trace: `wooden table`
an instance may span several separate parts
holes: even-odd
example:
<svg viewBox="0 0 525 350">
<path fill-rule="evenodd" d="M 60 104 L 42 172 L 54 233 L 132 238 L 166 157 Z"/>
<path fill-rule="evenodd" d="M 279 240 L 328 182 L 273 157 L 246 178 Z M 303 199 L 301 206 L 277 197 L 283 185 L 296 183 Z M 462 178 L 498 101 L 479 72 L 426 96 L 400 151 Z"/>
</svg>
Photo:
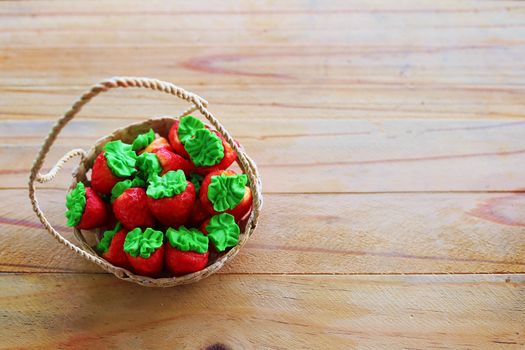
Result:
<svg viewBox="0 0 525 350">
<path fill-rule="evenodd" d="M 525 3 L 512 1 L 304 1 L 178 1 L 0 1 L 0 199 L 0 347 L 90 348 L 325 349 L 360 348 L 397 349 L 524 349 L 525 341 Z M 83 90 L 100 79 L 115 75 L 149 76 L 170 81 L 208 98 L 211 109 L 258 163 L 264 180 L 265 204 L 261 225 L 240 255 L 219 273 L 195 285 L 162 290 L 145 288 L 122 282 L 70 252 L 46 234 L 30 208 L 26 189 L 29 167 L 50 126 Z M 177 113 L 184 105 L 167 96 L 136 90 L 112 92 L 93 101 L 66 130 L 46 160 L 47 169 L 68 149 L 91 145 L 96 139 L 125 124 L 150 117 Z M 54 182 L 40 187 L 40 200 L 52 222 L 73 239 L 63 217 L 65 192 L 72 163 Z"/>
</svg>

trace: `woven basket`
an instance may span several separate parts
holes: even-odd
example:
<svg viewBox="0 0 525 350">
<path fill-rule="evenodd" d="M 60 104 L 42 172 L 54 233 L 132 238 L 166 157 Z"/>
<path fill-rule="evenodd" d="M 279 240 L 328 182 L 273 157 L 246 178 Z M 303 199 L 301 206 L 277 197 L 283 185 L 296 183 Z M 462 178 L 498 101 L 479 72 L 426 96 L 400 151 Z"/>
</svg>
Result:
<svg viewBox="0 0 525 350">
<path fill-rule="evenodd" d="M 29 182 L 29 195 L 34 211 L 48 232 L 59 241 L 79 255 L 92 262 L 121 279 L 150 287 L 168 287 L 196 282 L 216 272 L 229 260 L 234 258 L 253 232 L 256 226 L 262 205 L 262 192 L 261 181 L 255 164 L 246 154 L 242 148 L 236 144 L 231 136 L 215 117 L 207 109 L 207 101 L 200 97 L 170 83 L 148 78 L 117 77 L 104 80 L 93 86 L 78 99 L 69 110 L 56 123 L 51 130 L 36 158 L 32 167 Z M 198 110 L 224 138 L 237 154 L 237 162 L 243 172 L 247 174 L 253 197 L 253 209 L 239 238 L 239 244 L 218 258 L 203 270 L 179 277 L 159 278 L 151 278 L 134 274 L 128 270 L 113 265 L 97 255 L 85 237 L 93 237 L 93 232 L 85 232 L 75 228 L 74 235 L 79 242 L 79 246 L 73 244 L 52 227 L 39 206 L 35 192 L 35 181 L 42 183 L 51 181 L 66 162 L 76 156 L 81 156 L 80 165 L 73 171 L 73 179 L 70 189 L 74 187 L 78 181 L 89 183 L 86 174 L 91 168 L 95 159 L 107 142 L 119 139 L 130 144 L 138 134 L 146 132 L 151 128 L 158 134 L 167 138 L 168 132 L 174 120 Z M 175 118 L 168 117 L 151 119 L 124 127 L 103 138 L 99 139 L 91 149 L 86 152 L 81 149 L 75 149 L 65 154 L 47 174 L 43 175 L 39 173 L 45 158 L 53 143 L 64 126 L 94 97 L 113 88 L 146 88 L 177 96 L 193 105 Z"/>
</svg>

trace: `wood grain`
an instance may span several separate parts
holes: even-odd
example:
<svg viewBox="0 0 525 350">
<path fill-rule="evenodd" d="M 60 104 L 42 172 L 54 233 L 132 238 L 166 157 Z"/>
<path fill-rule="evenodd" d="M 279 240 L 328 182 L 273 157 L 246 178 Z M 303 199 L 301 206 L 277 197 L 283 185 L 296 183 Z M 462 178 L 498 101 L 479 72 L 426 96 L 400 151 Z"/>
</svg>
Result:
<svg viewBox="0 0 525 350">
<path fill-rule="evenodd" d="M 521 349 L 525 347 L 525 253 L 524 136 L 525 120 L 525 3 L 517 1 L 468 0 L 422 1 L 347 0 L 179 1 L 52 1 L 0 0 L 0 275 L 0 348 L 110 348 L 293 349 L 297 348 L 444 349 Z M 260 226 L 238 257 L 218 274 L 196 285 L 155 291 L 121 282 L 72 254 L 46 234 L 30 209 L 25 188 L 30 165 L 52 122 L 92 83 L 112 75 L 140 75 L 171 81 L 207 98 L 214 113 L 257 161 L 264 179 L 265 205 Z M 120 126 L 154 116 L 173 115 L 186 106 L 169 97 L 138 90 L 104 94 L 83 110 L 80 118 L 67 127 L 46 161 L 47 169 L 71 147 L 85 146 Z M 72 238 L 63 220 L 64 190 L 69 181 L 71 165 L 39 194 L 40 202 L 55 225 Z"/>
<path fill-rule="evenodd" d="M 480 273 L 525 272 L 525 241 L 523 237 L 525 201 L 525 194 L 393 194 L 359 195 L 334 194 L 320 195 L 275 195 L 266 195 L 265 207 L 261 222 L 254 235 L 236 259 L 220 273 L 277 274 L 305 274 L 332 273 L 336 274 L 435 273 Z M 27 203 L 26 190 L 4 190 L 0 192 L 1 203 L 0 210 L 1 244 L 4 248 L 0 252 L 0 272 L 102 272 L 98 268 L 84 261 L 57 243 L 41 226 Z M 65 227 L 64 208 L 64 190 L 44 190 L 39 193 L 40 202 L 48 218 L 69 239 L 75 240 L 70 229 Z"/>
<path fill-rule="evenodd" d="M 525 275 L 402 276 L 233 276 L 215 275 L 197 284 L 173 289 L 150 289 L 128 284 L 106 275 L 11 275 L 0 275 L 0 296 L 3 306 L 1 311 L 2 319 L 15 320 L 4 323 L 0 330 L 4 347 L 39 347 L 69 349 L 86 348 L 143 348 L 160 347 L 199 349 L 225 348 L 230 349 L 346 348 L 431 349 L 521 349 L 525 344 L 524 326 L 525 320 Z"/>
<path fill-rule="evenodd" d="M 261 171 L 266 193 L 333 192 L 408 192 L 443 191 L 521 191 L 524 187 L 525 167 L 519 166 L 525 153 L 525 123 L 521 121 L 460 120 L 456 121 L 428 120 L 387 121 L 377 122 L 362 120 L 323 120 L 266 122 L 261 120 L 248 120 L 224 121 L 231 132 L 245 147 L 249 155 L 255 159 Z M 0 146 L 0 182 L 3 187 L 25 188 L 29 170 L 39 146 L 51 126 L 51 122 L 8 121 L 0 135 L 5 143 Z M 44 167 L 50 168 L 63 154 L 73 148 L 79 147 L 89 148 L 95 140 L 129 121 L 116 120 L 110 121 L 85 120 L 72 122 L 48 157 Z M 77 160 L 73 160 L 48 187 L 68 188 L 70 181 L 70 173 Z"/>
</svg>

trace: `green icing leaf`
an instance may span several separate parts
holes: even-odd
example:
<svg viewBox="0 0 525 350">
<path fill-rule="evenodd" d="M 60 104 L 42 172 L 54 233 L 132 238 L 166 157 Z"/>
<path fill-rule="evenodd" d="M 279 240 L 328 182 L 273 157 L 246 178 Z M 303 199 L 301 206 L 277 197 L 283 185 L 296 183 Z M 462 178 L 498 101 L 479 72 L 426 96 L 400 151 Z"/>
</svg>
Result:
<svg viewBox="0 0 525 350">
<path fill-rule="evenodd" d="M 136 173 L 136 169 L 135 169 L 137 157 L 136 153 L 132 149 L 132 145 L 126 144 L 119 140 L 108 142 L 103 148 L 105 152 L 104 155 L 107 160 L 108 167 L 109 167 L 115 176 L 122 177 L 128 177 Z"/>
<path fill-rule="evenodd" d="M 208 236 L 214 245 L 216 249 L 220 252 L 224 251 L 226 248 L 236 246 L 239 241 L 240 228 L 236 223 L 234 218 L 231 214 L 225 213 L 223 214 L 216 215 L 211 218 L 209 223 L 206 227 L 206 231 L 208 232 Z"/>
<path fill-rule="evenodd" d="M 131 187 L 134 188 L 139 188 L 137 187 L 145 188 L 146 186 L 146 182 L 144 180 L 137 176 L 132 180 Z"/>
<path fill-rule="evenodd" d="M 197 173 L 191 173 L 189 176 L 189 181 L 194 185 L 197 197 L 199 194 L 202 181 L 204 178 L 204 176 Z"/>
<path fill-rule="evenodd" d="M 210 184 L 208 187 L 208 198 L 211 202 L 215 211 L 220 212 L 235 208 L 240 202 L 244 196 L 245 192 L 245 187 L 248 180 L 246 174 L 234 175 L 225 175 L 224 173 L 220 175 L 212 176 Z"/>
<path fill-rule="evenodd" d="M 128 180 L 121 181 L 115 184 L 111 192 L 111 202 L 112 202 L 118 198 L 125 190 L 129 189 L 132 185 L 132 181 L 128 179 Z"/>
<path fill-rule="evenodd" d="M 189 115 L 180 119 L 179 125 L 177 130 L 179 139 L 183 145 L 187 140 L 191 139 L 195 134 L 197 130 L 205 129 L 204 124 L 198 119 L 190 115 Z"/>
<path fill-rule="evenodd" d="M 141 150 L 145 148 L 155 139 L 155 135 L 154 131 L 151 129 L 146 133 L 145 133 L 138 135 L 135 139 L 132 144 L 132 149 L 133 151 L 137 151 Z"/>
<path fill-rule="evenodd" d="M 166 235 L 169 242 L 172 247 L 181 251 L 191 251 L 199 253 L 206 253 L 208 250 L 208 237 L 206 236 L 200 231 L 198 229 L 192 228 L 189 229 L 184 226 L 180 226 L 178 230 L 172 228 L 168 228 Z"/>
<path fill-rule="evenodd" d="M 187 182 L 183 171 L 179 170 L 173 171 L 169 171 L 162 176 L 154 175 L 149 179 L 149 185 L 146 192 L 148 196 L 153 198 L 158 199 L 166 197 L 172 197 L 181 193 L 185 191 L 187 186 Z"/>
<path fill-rule="evenodd" d="M 222 140 L 214 133 L 207 129 L 201 129 L 196 131 L 194 137 L 187 140 L 184 146 L 185 149 L 188 153 L 192 161 L 197 167 L 206 166 L 212 166 L 217 164 L 224 158 L 224 147 L 222 144 Z"/>
<path fill-rule="evenodd" d="M 139 177 L 135 177 L 133 180 L 129 180 L 129 179 L 121 181 L 114 185 L 111 192 L 111 202 L 112 202 L 118 198 L 123 192 L 130 188 L 143 187 L 145 187 L 145 183 L 144 180 L 140 179 Z"/>
<path fill-rule="evenodd" d="M 143 233 L 140 228 L 136 228 L 128 232 L 124 244 L 124 251 L 135 257 L 139 256 L 146 259 L 149 258 L 154 251 L 162 246 L 163 243 L 164 235 L 161 231 L 157 231 L 151 228 L 147 228 Z"/>
<path fill-rule="evenodd" d="M 68 220 L 66 225 L 72 227 L 78 225 L 81 219 L 85 209 L 86 203 L 86 194 L 85 187 L 83 183 L 79 182 L 76 186 L 71 192 L 66 195 L 66 208 L 68 209 L 65 214 L 65 215 Z"/>
<path fill-rule="evenodd" d="M 112 240 L 116 233 L 120 231 L 121 227 L 121 226 L 120 222 L 117 222 L 117 223 L 113 230 L 107 230 L 103 233 L 103 237 L 102 238 L 96 247 L 96 250 L 103 254 L 107 252 L 108 251 L 111 244 Z"/>
<path fill-rule="evenodd" d="M 139 170 L 139 174 L 143 179 L 148 180 L 151 176 L 160 174 L 162 168 L 160 163 L 156 154 L 152 153 L 146 152 L 137 157 L 137 166 Z"/>
</svg>

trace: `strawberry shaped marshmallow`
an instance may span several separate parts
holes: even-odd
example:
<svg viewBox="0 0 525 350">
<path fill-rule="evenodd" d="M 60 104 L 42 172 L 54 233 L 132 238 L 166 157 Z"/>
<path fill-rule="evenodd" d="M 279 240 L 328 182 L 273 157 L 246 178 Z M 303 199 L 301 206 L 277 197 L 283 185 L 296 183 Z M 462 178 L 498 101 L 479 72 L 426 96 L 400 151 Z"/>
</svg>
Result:
<svg viewBox="0 0 525 350">
<path fill-rule="evenodd" d="M 132 146 L 121 141 L 118 140 L 109 142 L 103 147 L 103 151 L 97 157 L 94 163 L 92 170 L 91 185 L 95 191 L 104 194 L 109 194 L 116 183 L 130 177 L 136 173 L 136 168 L 135 170 L 137 155 L 132 149 Z"/>
<path fill-rule="evenodd" d="M 167 139 L 160 137 L 156 138 L 154 132 L 151 128 L 147 133 L 139 134 L 135 139 L 132 144 L 132 149 L 140 154 L 147 152 L 154 153 L 161 149 L 166 149 L 171 151 L 173 150 Z"/>
<path fill-rule="evenodd" d="M 161 149 L 165 149 L 171 151 L 173 151 L 173 149 L 166 138 L 162 137 L 157 137 L 143 150 L 139 153 L 149 152 L 152 153 L 156 153 L 157 151 Z"/>
<path fill-rule="evenodd" d="M 143 228 L 152 227 L 154 224 L 154 218 L 147 205 L 147 197 L 145 189 L 145 182 L 138 177 L 135 177 L 134 180 L 125 180 L 117 183 L 112 190 L 112 197 L 111 197 L 113 212 L 116 218 L 126 229 L 130 230 L 139 227 Z"/>
<path fill-rule="evenodd" d="M 191 161 L 188 160 L 177 154 L 166 149 L 160 149 L 155 153 L 162 167 L 161 175 L 163 175 L 169 171 L 174 170 L 179 170 L 179 169 L 184 171 L 185 175 L 189 175 L 194 169 L 194 166 Z"/>
<path fill-rule="evenodd" d="M 181 275 L 202 270 L 207 265 L 209 256 L 208 245 L 209 242 L 207 237 L 197 229 L 189 229 L 182 226 L 177 229 L 169 228 L 166 233 L 167 242 L 166 244 L 165 261 L 167 269 L 174 275 Z"/>
<path fill-rule="evenodd" d="M 210 217 L 210 213 L 205 209 L 201 202 L 199 198 L 197 197 L 189 218 L 188 221 L 188 226 L 195 227 L 199 227 L 204 221 Z"/>
<path fill-rule="evenodd" d="M 129 265 L 128 259 L 123 249 L 125 240 L 126 238 L 127 230 L 121 228 L 121 224 L 117 223 L 113 230 L 109 230 L 105 231 L 102 238 L 96 247 L 96 249 L 107 261 L 116 266 L 122 267 L 128 269 Z"/>
<path fill-rule="evenodd" d="M 140 275 L 152 277 L 158 276 L 162 271 L 164 263 L 164 247 L 163 243 L 164 239 L 164 234 L 160 231 L 149 228 L 143 231 L 139 228 L 136 228 L 128 232 L 124 242 L 124 251 L 126 254 L 128 261 L 134 272 Z"/>
<path fill-rule="evenodd" d="M 106 204 L 90 187 L 85 187 L 84 183 L 78 182 L 76 186 L 66 197 L 66 206 L 68 210 L 65 214 L 68 220 L 67 225 L 72 227 L 76 227 L 79 229 L 94 229 L 105 225 L 109 218 L 108 212 Z"/>
<path fill-rule="evenodd" d="M 251 189 L 247 185 L 247 175 L 243 174 L 237 174 L 231 170 L 226 170 L 222 171 L 216 171 L 209 174 L 204 179 L 201 186 L 199 198 L 204 208 L 211 214 L 228 213 L 234 216 L 237 222 L 241 220 L 250 212 L 253 199 Z"/>
<path fill-rule="evenodd" d="M 191 160 L 196 167 L 196 172 L 202 174 L 206 174 L 213 171 L 225 169 L 231 165 L 236 158 L 236 153 L 220 134 L 215 131 L 211 131 L 198 119 L 192 116 L 185 116 L 174 123 L 169 133 L 169 139 L 172 146 L 177 153 L 186 158 Z"/>
<path fill-rule="evenodd" d="M 231 214 L 223 213 L 214 216 L 203 223 L 200 230 L 207 236 L 212 243 L 215 249 L 219 252 L 223 252 L 228 248 L 236 246 L 239 241 L 240 228 L 235 221 L 235 219 Z"/>
<path fill-rule="evenodd" d="M 194 187 L 192 183 L 186 180 L 184 173 L 181 169 L 176 171 L 169 171 L 162 176 L 155 175 L 150 178 L 148 182 L 147 195 L 147 203 L 150 210 L 156 219 L 163 225 L 167 227 L 177 227 L 185 224 L 188 220 L 195 202 L 196 195 Z"/>
<path fill-rule="evenodd" d="M 156 154 L 147 152 L 139 155 L 137 159 L 138 177 L 146 181 L 155 175 L 159 175 L 162 171 L 162 167 Z"/>
<path fill-rule="evenodd" d="M 189 177 L 189 181 L 194 185 L 196 193 L 196 198 L 194 206 L 188 222 L 191 227 L 199 227 L 203 221 L 207 219 L 210 215 L 206 209 L 205 209 L 200 201 L 199 196 L 200 189 L 202 181 L 205 177 L 201 175 L 196 173 L 191 173 Z"/>
<path fill-rule="evenodd" d="M 155 133 L 153 129 L 149 129 L 149 131 L 145 133 L 141 134 L 140 134 L 136 137 L 132 143 L 132 150 L 136 152 L 143 150 L 147 147 L 154 141 L 155 137 Z"/>
</svg>

